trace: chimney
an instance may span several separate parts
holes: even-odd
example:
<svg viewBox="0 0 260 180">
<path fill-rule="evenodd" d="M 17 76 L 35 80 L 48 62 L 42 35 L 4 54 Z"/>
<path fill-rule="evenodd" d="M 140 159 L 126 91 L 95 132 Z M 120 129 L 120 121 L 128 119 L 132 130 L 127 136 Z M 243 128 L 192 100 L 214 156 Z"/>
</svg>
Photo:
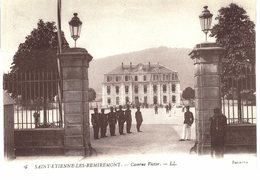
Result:
<svg viewBox="0 0 260 180">
<path fill-rule="evenodd" d="M 132 62 L 130 62 L 130 71 L 132 68 Z"/>
<path fill-rule="evenodd" d="M 149 71 L 151 67 L 150 62 L 149 61 L 148 68 Z"/>
<path fill-rule="evenodd" d="M 159 71 L 159 62 L 157 62 L 157 68 Z"/>
<path fill-rule="evenodd" d="M 124 69 L 123 62 L 122 63 L 122 69 Z"/>
</svg>

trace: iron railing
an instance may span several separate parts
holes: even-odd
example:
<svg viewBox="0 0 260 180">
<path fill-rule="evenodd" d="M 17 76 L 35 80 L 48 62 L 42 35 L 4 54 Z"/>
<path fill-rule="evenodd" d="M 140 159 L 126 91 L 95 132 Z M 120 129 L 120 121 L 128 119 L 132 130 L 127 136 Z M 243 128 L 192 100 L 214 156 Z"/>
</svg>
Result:
<svg viewBox="0 0 260 180">
<path fill-rule="evenodd" d="M 60 81 L 59 75 L 57 71 L 34 71 L 30 72 L 12 72 L 4 75 L 3 87 L 6 92 L 13 98 L 15 102 L 14 107 L 14 129 L 31 129 L 36 128 L 59 127 L 63 127 L 62 114 L 60 99 L 58 96 L 58 89 Z"/>
<path fill-rule="evenodd" d="M 247 70 L 244 75 L 239 77 L 235 76 L 225 76 L 222 80 L 222 110 L 225 115 L 226 115 L 228 122 L 228 124 L 255 124 L 256 122 L 256 79 L 255 72 L 252 68 L 252 70 Z"/>
</svg>

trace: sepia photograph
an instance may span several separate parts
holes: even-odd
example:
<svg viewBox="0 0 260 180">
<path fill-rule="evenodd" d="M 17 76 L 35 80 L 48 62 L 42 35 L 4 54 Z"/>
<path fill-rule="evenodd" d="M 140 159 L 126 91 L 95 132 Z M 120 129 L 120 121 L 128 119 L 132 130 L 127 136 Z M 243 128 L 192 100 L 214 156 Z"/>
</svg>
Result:
<svg viewBox="0 0 260 180">
<path fill-rule="evenodd" d="M 146 170 L 140 177 L 147 178 L 156 169 L 171 172 L 180 172 L 184 175 L 188 169 L 193 172 L 205 171 L 205 177 L 212 176 L 206 169 L 232 170 L 233 174 L 230 178 L 239 177 L 242 168 L 250 172 L 244 177 L 254 179 L 259 167 L 257 153 L 257 108 L 256 25 L 257 0 L 198 0 L 194 1 L 184 0 L 38 0 L 1 0 L 1 7 L 1 101 L 1 165 L 9 178 L 18 176 L 13 171 L 21 173 L 36 172 L 43 173 L 58 170 L 67 173 L 74 170 L 80 173 L 132 171 Z M 125 178 L 134 179 L 134 174 L 124 174 Z M 156 178 L 167 179 L 167 174 L 162 174 Z"/>
</svg>

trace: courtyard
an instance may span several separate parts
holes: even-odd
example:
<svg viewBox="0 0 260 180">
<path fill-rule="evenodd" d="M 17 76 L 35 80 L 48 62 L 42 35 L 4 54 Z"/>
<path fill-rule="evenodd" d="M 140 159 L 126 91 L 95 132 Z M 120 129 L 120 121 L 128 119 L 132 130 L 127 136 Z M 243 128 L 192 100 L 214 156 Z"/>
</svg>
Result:
<svg viewBox="0 0 260 180">
<path fill-rule="evenodd" d="M 92 146 L 97 152 L 97 156 L 106 156 L 129 155 L 138 155 L 173 154 L 189 154 L 190 148 L 194 145 L 195 141 L 195 124 L 192 125 L 191 132 L 191 141 L 178 141 L 181 137 L 182 133 L 183 118 L 184 114 L 182 111 L 182 108 L 174 108 L 168 115 L 164 108 L 159 108 L 158 114 L 154 114 L 154 109 L 141 109 L 143 117 L 143 123 L 141 127 L 142 132 L 137 132 L 135 124 L 136 122 L 134 117 L 135 109 L 131 109 L 132 117 L 132 123 L 131 134 L 119 135 L 118 131 L 118 127 L 116 127 L 116 136 L 109 136 L 109 128 L 107 128 L 107 137 L 96 140 L 93 139 L 93 130 L 91 127 L 91 142 Z M 194 112 L 194 108 L 191 108 L 191 111 Z M 104 113 L 108 113 L 108 109 L 107 111 Z"/>
</svg>

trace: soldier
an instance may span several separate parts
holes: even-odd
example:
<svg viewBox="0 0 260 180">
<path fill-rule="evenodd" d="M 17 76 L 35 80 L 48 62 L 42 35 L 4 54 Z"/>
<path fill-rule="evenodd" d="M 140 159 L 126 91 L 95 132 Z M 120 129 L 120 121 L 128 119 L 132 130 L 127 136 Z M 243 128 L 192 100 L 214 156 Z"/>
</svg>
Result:
<svg viewBox="0 0 260 180">
<path fill-rule="evenodd" d="M 182 139 L 179 140 L 182 141 L 186 141 L 184 140 L 190 141 L 191 135 L 191 125 L 193 124 L 194 118 L 193 113 L 189 111 L 190 107 L 188 106 L 186 106 L 186 112 L 184 114 L 184 119 L 183 130 Z"/>
<path fill-rule="evenodd" d="M 94 139 L 99 139 L 99 131 L 101 123 L 100 122 L 100 114 L 98 112 L 98 108 L 94 108 L 94 112 L 91 116 L 91 120 L 94 132 Z"/>
<path fill-rule="evenodd" d="M 226 130 L 227 120 L 226 116 L 222 114 L 220 109 L 219 108 L 215 108 L 214 110 L 214 114 L 210 119 L 211 124 L 210 125 L 211 144 L 211 156 L 214 157 L 214 153 L 215 153 L 215 157 L 219 157 L 222 158 L 224 154 L 225 138 L 225 134 Z"/>
<path fill-rule="evenodd" d="M 107 137 L 106 134 L 108 124 L 107 117 L 107 115 L 103 112 L 106 110 L 102 109 L 101 110 L 100 118 L 101 122 L 101 138 L 106 137 Z"/>
<path fill-rule="evenodd" d="M 118 122 L 119 132 L 120 135 L 124 135 L 126 133 L 123 133 L 124 125 L 125 121 L 125 117 L 124 112 L 122 109 L 122 107 L 120 104 L 119 109 L 117 113 L 117 118 Z"/>
<path fill-rule="evenodd" d="M 139 132 L 143 132 L 141 131 L 140 131 L 140 127 L 143 121 L 142 114 L 140 110 L 140 108 L 138 105 L 136 113 L 135 112 L 135 116 L 137 124 L 136 125 L 138 133 Z"/>
<path fill-rule="evenodd" d="M 125 117 L 126 125 L 127 133 L 131 133 L 130 128 L 131 130 L 132 119 L 130 107 L 131 106 L 127 105 L 127 109 L 125 111 Z"/>
<path fill-rule="evenodd" d="M 158 105 L 156 103 L 154 106 L 155 114 L 158 114 Z"/>
<path fill-rule="evenodd" d="M 110 107 L 110 111 L 107 115 L 107 118 L 109 125 L 110 130 L 110 134 L 111 136 L 115 136 L 115 126 L 117 121 L 116 120 L 116 114 L 117 113 L 113 112 L 113 107 Z"/>
</svg>

